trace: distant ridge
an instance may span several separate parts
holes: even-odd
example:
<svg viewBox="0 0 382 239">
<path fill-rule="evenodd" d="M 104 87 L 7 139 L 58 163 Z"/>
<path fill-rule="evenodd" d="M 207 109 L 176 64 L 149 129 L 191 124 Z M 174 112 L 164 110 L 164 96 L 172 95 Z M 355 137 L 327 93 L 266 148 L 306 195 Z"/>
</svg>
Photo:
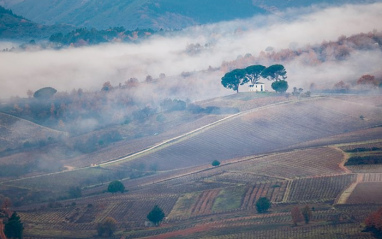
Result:
<svg viewBox="0 0 382 239">
<path fill-rule="evenodd" d="M 65 32 L 71 30 L 72 28 L 71 26 L 65 25 L 46 26 L 38 24 L 23 17 L 18 15 L 14 14 L 12 10 L 6 9 L 0 5 L 0 39 L 18 39 L 23 40 L 27 39 L 31 40 L 35 38 L 37 39 L 44 38 L 48 38 L 52 34 L 56 32 L 61 31 Z"/>
<path fill-rule="evenodd" d="M 377 2 L 381 0 L 337 0 L 333 1 L 325 0 L 315 0 L 311 1 L 297 0 L 292 1 L 278 0 L 205 0 L 117 0 L 110 1 L 100 0 L 62 0 L 58 1 L 48 0 L 0 0 L 0 5 L 4 6 L 11 9 L 17 14 L 21 15 L 35 22 L 46 25 L 63 24 L 68 24 L 83 27 L 102 29 L 106 29 L 112 27 L 122 26 L 129 30 L 133 30 L 137 28 L 151 28 L 155 30 L 161 29 L 178 29 L 190 26 L 251 17 L 255 15 L 262 14 L 271 13 L 275 11 L 293 7 L 307 7 L 313 4 L 324 5 L 339 5 L 349 3 L 364 3 Z"/>
<path fill-rule="evenodd" d="M 0 4 L 10 8 L 16 13 L 34 21 L 43 24 L 51 25 L 56 24 L 70 24 L 80 27 L 84 27 L 102 29 L 118 26 L 122 26 L 130 30 L 138 28 L 167 29 L 178 29 L 193 25 L 211 23 L 226 20 L 230 20 L 250 17 L 256 14 L 262 14 L 268 11 L 252 4 L 252 0 L 221 0 L 217 1 L 193 0 L 128 0 L 115 0 L 111 1 L 97 0 L 88 0 L 84 1 L 72 0 L 62 0 L 58 1 L 44 0 L 26 0 L 22 1 L 0 0 Z"/>
</svg>

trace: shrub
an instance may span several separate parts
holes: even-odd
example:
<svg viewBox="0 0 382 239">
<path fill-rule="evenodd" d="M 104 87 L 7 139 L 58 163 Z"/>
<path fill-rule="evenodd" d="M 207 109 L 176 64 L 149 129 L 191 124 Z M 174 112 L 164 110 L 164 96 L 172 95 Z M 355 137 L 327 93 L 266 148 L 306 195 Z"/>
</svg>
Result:
<svg viewBox="0 0 382 239">
<path fill-rule="evenodd" d="M 152 222 L 156 225 L 157 225 L 162 221 L 165 216 L 165 215 L 162 209 L 157 205 L 154 206 L 154 207 L 147 216 L 147 219 Z"/>
<path fill-rule="evenodd" d="M 119 192 L 123 193 L 125 191 L 125 187 L 122 182 L 121 182 L 117 180 L 110 182 L 108 186 L 108 190 L 106 191 L 113 193 Z"/>
<path fill-rule="evenodd" d="M 105 234 L 110 237 L 110 235 L 111 237 L 116 229 L 116 225 L 117 223 L 115 219 L 111 217 L 107 217 L 105 220 L 97 224 L 97 231 L 99 236 L 101 236 L 104 234 Z"/>
<path fill-rule="evenodd" d="M 271 207 L 271 203 L 269 199 L 265 197 L 263 197 L 259 198 L 256 202 L 256 208 L 258 213 L 262 213 L 267 212 L 270 207 Z"/>
</svg>

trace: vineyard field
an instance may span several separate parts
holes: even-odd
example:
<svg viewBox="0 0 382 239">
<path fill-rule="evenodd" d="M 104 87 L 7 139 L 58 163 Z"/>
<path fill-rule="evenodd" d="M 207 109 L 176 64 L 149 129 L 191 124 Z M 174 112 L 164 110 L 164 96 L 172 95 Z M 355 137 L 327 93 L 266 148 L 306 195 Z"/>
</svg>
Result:
<svg viewBox="0 0 382 239">
<path fill-rule="evenodd" d="M 361 181 L 366 182 L 382 182 L 382 173 L 366 173 L 364 174 L 363 175 L 363 180 Z"/>
<path fill-rule="evenodd" d="M 294 180 L 291 187 L 291 191 L 287 200 L 301 203 L 305 202 L 326 201 L 334 200 L 346 187 L 356 180 L 356 175 L 349 174 L 351 175 L 347 175 L 328 177 L 319 177 L 300 179 Z"/>
</svg>

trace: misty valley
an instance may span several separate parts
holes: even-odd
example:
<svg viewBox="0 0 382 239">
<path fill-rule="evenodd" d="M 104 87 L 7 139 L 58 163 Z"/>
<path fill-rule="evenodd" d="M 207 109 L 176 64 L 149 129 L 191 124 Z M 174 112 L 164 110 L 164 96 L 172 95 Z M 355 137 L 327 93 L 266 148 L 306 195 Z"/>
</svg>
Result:
<svg viewBox="0 0 382 239">
<path fill-rule="evenodd" d="M 330 1 L 279 1 L 225 0 L 218 3 L 214 1 L 137 0 L 108 2 L 99 0 L 75 1 L 0 0 L 0 185 L 0 239 L 23 238 L 31 239 L 78 238 L 206 238 L 213 239 L 240 238 L 382 238 L 382 107 L 382 2 L 353 0 Z"/>
</svg>

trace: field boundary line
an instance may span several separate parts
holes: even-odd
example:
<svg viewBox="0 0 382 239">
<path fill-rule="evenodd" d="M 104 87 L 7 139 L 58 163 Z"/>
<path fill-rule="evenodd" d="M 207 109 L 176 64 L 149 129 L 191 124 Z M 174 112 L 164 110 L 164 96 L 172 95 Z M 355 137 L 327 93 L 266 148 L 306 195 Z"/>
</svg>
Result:
<svg viewBox="0 0 382 239">
<path fill-rule="evenodd" d="M 362 173 L 358 173 L 357 176 L 356 181 L 350 184 L 338 197 L 335 201 L 334 205 L 346 204 L 347 201 L 350 196 L 358 184 L 359 183 L 363 181 L 363 175 Z"/>
<path fill-rule="evenodd" d="M 343 155 L 343 157 L 341 163 L 339 165 L 340 168 L 345 171 L 346 174 L 348 174 L 352 173 L 352 171 L 348 169 L 345 165 L 349 158 L 349 156 L 346 152 L 335 146 L 328 146 L 328 147 L 336 150 L 342 153 Z"/>
<path fill-rule="evenodd" d="M 287 186 L 285 190 L 283 198 L 281 202 L 282 203 L 286 203 L 288 199 L 290 192 L 293 181 L 294 180 L 288 179 L 287 180 Z"/>
<path fill-rule="evenodd" d="M 0 114 L 2 114 L 9 117 L 25 122 L 26 122 L 35 126 L 39 128 L 42 128 L 47 130 L 52 131 L 56 133 L 64 134 L 65 136 L 69 136 L 69 133 L 65 131 L 61 131 L 56 129 L 50 128 L 36 123 L 29 120 L 18 117 L 4 112 L 0 112 Z"/>
<path fill-rule="evenodd" d="M 151 151 L 156 150 L 162 147 L 163 146 L 168 146 L 178 142 L 182 139 L 204 130 L 211 127 L 221 123 L 232 118 L 234 118 L 239 115 L 243 114 L 243 112 L 241 112 L 228 116 L 224 118 L 211 123 L 203 126 L 196 129 L 180 135 L 161 142 L 148 148 L 142 150 L 137 152 L 130 155 L 106 162 L 98 164 L 100 166 L 105 166 L 134 158 L 135 157 L 143 155 L 148 152 L 151 153 Z"/>
</svg>

